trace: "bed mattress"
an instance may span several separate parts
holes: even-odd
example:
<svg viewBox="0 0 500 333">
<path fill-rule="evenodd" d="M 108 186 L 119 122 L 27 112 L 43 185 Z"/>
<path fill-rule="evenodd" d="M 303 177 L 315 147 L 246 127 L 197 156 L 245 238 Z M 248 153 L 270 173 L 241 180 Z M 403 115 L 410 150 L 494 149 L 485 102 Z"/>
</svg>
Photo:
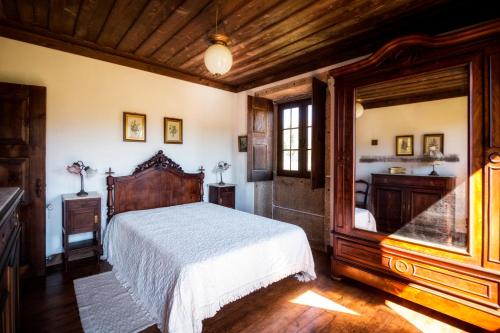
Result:
<svg viewBox="0 0 500 333">
<path fill-rule="evenodd" d="M 213 316 L 221 307 L 254 291 L 298 272 L 297 278 L 307 281 L 315 278 L 314 263 L 310 247 L 304 232 L 301 227 L 208 203 L 201 202 L 176 206 L 116 214 L 110 222 L 105 233 L 105 247 L 106 255 L 119 281 L 130 290 L 132 296 L 151 316 L 163 332 L 181 333 L 202 331 L 202 320 Z"/>
</svg>

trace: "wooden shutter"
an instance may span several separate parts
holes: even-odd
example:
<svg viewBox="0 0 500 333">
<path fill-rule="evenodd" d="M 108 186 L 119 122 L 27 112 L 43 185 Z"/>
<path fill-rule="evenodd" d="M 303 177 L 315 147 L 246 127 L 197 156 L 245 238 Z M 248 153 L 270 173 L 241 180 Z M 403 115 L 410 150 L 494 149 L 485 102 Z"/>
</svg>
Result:
<svg viewBox="0 0 500 333">
<path fill-rule="evenodd" d="M 271 100 L 250 96 L 248 96 L 248 119 L 247 124 L 248 144 L 247 167 L 247 178 L 248 182 L 273 180 L 273 104 Z"/>
<path fill-rule="evenodd" d="M 325 108 L 326 100 L 327 84 L 313 77 L 312 84 L 312 107 L 313 111 L 312 124 L 312 140 L 311 173 L 311 185 L 312 189 L 323 188 L 325 184 L 325 126 L 326 112 Z"/>
</svg>

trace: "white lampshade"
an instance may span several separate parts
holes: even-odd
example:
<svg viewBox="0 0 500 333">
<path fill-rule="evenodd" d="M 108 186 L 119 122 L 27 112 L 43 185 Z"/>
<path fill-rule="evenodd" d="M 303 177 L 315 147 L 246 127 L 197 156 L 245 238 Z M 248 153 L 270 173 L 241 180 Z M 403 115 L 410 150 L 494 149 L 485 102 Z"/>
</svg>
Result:
<svg viewBox="0 0 500 333">
<path fill-rule="evenodd" d="M 231 53 L 227 46 L 219 43 L 215 43 L 209 47 L 206 51 L 204 55 L 204 61 L 205 65 L 209 72 L 215 75 L 222 75 L 228 72 L 232 66 L 233 58 Z"/>
<path fill-rule="evenodd" d="M 363 105 L 359 102 L 356 102 L 356 106 L 355 104 L 356 110 L 356 118 L 360 118 L 363 114 L 364 113 L 364 109 Z"/>
</svg>

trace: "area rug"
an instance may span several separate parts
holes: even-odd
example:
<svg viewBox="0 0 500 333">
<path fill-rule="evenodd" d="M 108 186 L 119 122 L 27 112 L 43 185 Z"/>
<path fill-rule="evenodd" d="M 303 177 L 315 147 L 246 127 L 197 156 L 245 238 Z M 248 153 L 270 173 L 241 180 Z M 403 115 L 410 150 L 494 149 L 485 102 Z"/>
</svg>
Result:
<svg viewBox="0 0 500 333">
<path fill-rule="evenodd" d="M 149 316 L 132 298 L 126 289 L 118 281 L 112 271 L 99 274 L 84 278 L 74 280 L 74 285 L 79 311 L 82 326 L 85 333 L 115 333 L 138 332 L 154 324 Z"/>
</svg>

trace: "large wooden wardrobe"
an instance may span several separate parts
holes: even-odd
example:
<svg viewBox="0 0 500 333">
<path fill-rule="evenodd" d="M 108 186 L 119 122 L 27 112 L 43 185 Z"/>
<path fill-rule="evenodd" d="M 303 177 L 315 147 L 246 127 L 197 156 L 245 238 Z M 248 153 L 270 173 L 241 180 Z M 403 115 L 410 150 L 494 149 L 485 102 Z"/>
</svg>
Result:
<svg viewBox="0 0 500 333">
<path fill-rule="evenodd" d="M 394 40 L 369 57 L 355 63 L 330 71 L 332 92 L 334 96 L 332 124 L 333 134 L 331 161 L 333 172 L 331 183 L 331 218 L 333 253 L 331 260 L 331 273 L 333 277 L 349 277 L 489 330 L 500 330 L 500 20 L 433 37 L 414 35 Z M 398 79 L 442 71 L 448 68 L 463 68 L 467 74 L 465 97 L 467 112 L 467 144 L 463 146 L 467 153 L 464 199 L 465 221 L 462 242 L 457 246 L 435 242 L 429 242 L 395 233 L 373 232 L 356 227 L 355 220 L 356 152 L 356 108 L 358 88 Z"/>
</svg>

